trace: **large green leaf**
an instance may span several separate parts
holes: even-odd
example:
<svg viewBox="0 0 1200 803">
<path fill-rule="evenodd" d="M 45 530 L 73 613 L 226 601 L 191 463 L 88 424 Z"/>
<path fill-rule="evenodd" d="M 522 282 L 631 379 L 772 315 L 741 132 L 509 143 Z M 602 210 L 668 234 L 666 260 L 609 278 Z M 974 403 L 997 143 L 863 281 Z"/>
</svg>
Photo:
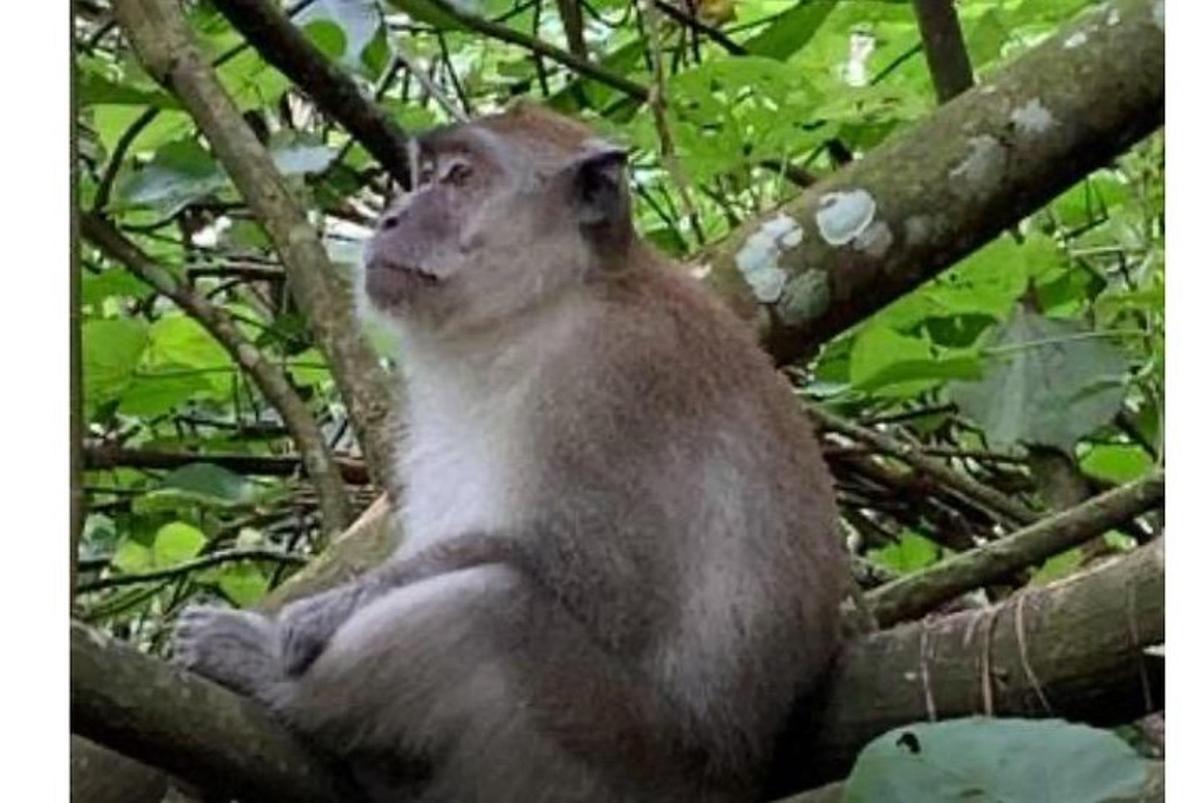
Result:
<svg viewBox="0 0 1200 803">
<path fill-rule="evenodd" d="M 845 803 L 1068 803 L 1102 803 L 1137 794 L 1146 777 L 1146 763 L 1131 747 L 1107 731 L 1057 720 L 993 719 L 978 717 L 935 723 L 922 723 L 894 729 L 872 741 L 860 754 L 845 786 Z"/>
<path fill-rule="evenodd" d="M 89 412 L 95 410 L 97 406 L 118 399 L 130 382 L 148 342 L 147 328 L 141 321 L 130 319 L 105 319 L 84 322 L 82 329 L 83 356 L 82 363 L 84 400 Z"/>
<path fill-rule="evenodd" d="M 991 345 L 984 378 L 979 382 L 954 384 L 949 391 L 952 399 L 984 428 L 993 447 L 1003 448 L 1020 442 L 1056 446 L 1070 452 L 1077 440 L 1110 421 L 1119 410 L 1124 396 L 1128 361 L 1112 341 L 1076 322 L 1049 319 L 1019 306 L 1007 324 L 999 330 Z"/>
<path fill-rule="evenodd" d="M 785 60 L 792 54 L 804 47 L 812 38 L 836 5 L 836 0 L 802 0 L 784 13 L 761 32 L 746 42 L 745 47 L 750 54 Z"/>
<path fill-rule="evenodd" d="M 177 521 L 162 526 L 156 533 L 152 549 L 154 564 L 159 567 L 169 567 L 196 557 L 203 548 L 207 540 L 203 532 L 193 526 L 183 522 Z"/>
</svg>

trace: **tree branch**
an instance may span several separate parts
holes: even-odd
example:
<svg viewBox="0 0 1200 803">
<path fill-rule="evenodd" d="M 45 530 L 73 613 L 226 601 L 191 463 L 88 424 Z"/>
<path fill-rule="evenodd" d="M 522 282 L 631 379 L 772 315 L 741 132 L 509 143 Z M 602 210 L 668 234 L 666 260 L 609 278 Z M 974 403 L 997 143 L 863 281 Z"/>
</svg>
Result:
<svg viewBox="0 0 1200 803">
<path fill-rule="evenodd" d="M 360 799 L 355 789 L 258 706 L 217 685 L 148 656 L 93 629 L 73 622 L 71 626 L 71 731 L 148 765 L 159 767 L 212 792 L 250 801 L 295 801 L 341 803 Z"/>
<path fill-rule="evenodd" d="M 379 362 L 357 327 L 347 277 L 340 275 L 328 257 L 317 234 L 271 160 L 269 154 L 250 130 L 192 39 L 179 6 L 171 0 L 113 0 L 114 13 L 144 67 L 161 84 L 176 95 L 204 133 L 216 155 L 266 231 L 287 270 L 298 305 L 304 313 L 327 360 L 373 477 L 381 487 L 393 488 L 392 425 L 394 398 Z"/>
<path fill-rule="evenodd" d="M 1032 717 L 1054 716 L 1106 726 L 1127 722 L 1161 706 L 1163 681 L 1156 659 L 1146 657 L 1143 650 L 1164 641 L 1164 545 L 1161 539 L 1132 553 L 1049 586 L 1025 589 L 1001 604 L 900 626 L 858 638 L 847 645 L 821 698 L 796 715 L 807 726 L 785 742 L 775 778 L 775 795 L 845 777 L 859 750 L 874 737 L 894 727 L 921 720 L 953 718 L 977 714 Z"/>
<path fill-rule="evenodd" d="M 211 463 L 241 474 L 276 476 L 293 475 L 302 465 L 301 458 L 288 455 L 261 455 L 230 453 L 186 453 L 124 447 L 109 442 L 89 441 L 84 444 L 84 464 L 88 470 L 101 470 L 122 467 L 145 469 L 173 469 L 195 463 Z M 346 484 L 363 485 L 370 481 L 366 467 L 362 460 L 333 456 L 331 462 Z"/>
<path fill-rule="evenodd" d="M 1143 713 L 1146 697 L 1161 697 L 1161 678 L 1150 678 L 1143 665 L 1143 648 L 1163 641 L 1163 546 L 1160 540 L 1125 557 L 1052 586 L 1023 591 L 1003 604 L 862 636 L 847 645 L 824 693 L 795 714 L 809 725 L 811 737 L 798 731 L 786 740 L 773 782 L 776 795 L 844 776 L 859 748 L 889 728 L 922 719 L 964 716 L 983 711 L 994 715 L 1059 716 L 1102 724 L 1120 723 Z M 315 760 L 310 767 L 300 746 L 252 703 L 74 624 L 72 628 L 72 713 L 75 732 L 204 786 L 251 797 L 268 788 L 274 801 L 340 799 L 324 797 L 335 783 Z"/>
<path fill-rule="evenodd" d="M 306 93 L 315 105 L 338 122 L 403 186 L 408 186 L 407 136 L 385 111 L 362 94 L 352 78 L 344 71 L 326 59 L 320 51 L 289 18 L 279 5 L 269 0 L 214 0 L 214 4 L 265 60 L 278 69 Z"/>
<path fill-rule="evenodd" d="M 842 419 L 814 405 L 807 405 L 805 410 L 821 429 L 838 433 L 870 446 L 874 449 L 904 462 L 916 470 L 924 473 L 971 501 L 997 513 L 1019 524 L 1030 524 L 1038 519 L 1037 514 L 1005 495 L 951 468 L 937 459 L 924 454 L 920 445 L 904 443 L 881 433 Z"/>
<path fill-rule="evenodd" d="M 707 282 L 746 318 L 763 322 L 761 333 L 769 351 L 782 363 L 793 361 L 969 254 L 1161 125 L 1164 99 L 1164 32 L 1154 18 L 1152 0 L 1115 0 L 1119 25 L 1104 25 L 1105 8 L 1091 13 L 998 71 L 991 78 L 772 212 L 745 223 L 702 261 L 709 267 Z M 1063 43 L 1078 31 L 1086 31 L 1086 46 L 1066 48 Z M 777 225 L 764 232 L 764 223 L 786 216 L 795 227 L 785 232 Z"/>
<path fill-rule="evenodd" d="M 342 531 L 350 522 L 350 502 L 333 456 L 314 417 L 281 368 L 270 360 L 242 335 L 232 317 L 221 307 L 211 302 L 201 293 L 179 281 L 109 223 L 94 213 L 83 213 L 79 218 L 84 236 L 111 259 L 123 264 L 137 277 L 170 299 L 205 328 L 253 380 L 268 402 L 278 411 L 302 458 L 305 471 L 315 488 L 321 510 L 322 530 L 326 535 Z"/>
<path fill-rule="evenodd" d="M 927 569 L 898 578 L 869 593 L 867 598 L 878 621 L 883 626 L 918 616 L 963 593 L 1001 579 L 1022 568 L 1037 564 L 1072 547 L 1077 546 L 1159 505 L 1165 496 L 1165 482 L 1163 472 L 1155 472 L 1147 477 L 1096 496 L 1077 506 L 1046 518 L 1029 527 L 961 554 L 943 560 Z"/>
<path fill-rule="evenodd" d="M 945 103 L 970 88 L 974 82 L 974 75 L 953 0 L 912 0 L 928 65 L 939 101 Z"/>
<path fill-rule="evenodd" d="M 194 572 L 228 563 L 250 560 L 303 565 L 307 563 L 307 559 L 302 556 L 271 549 L 254 549 L 248 548 L 218 552 L 151 572 L 112 575 L 81 583 L 77 589 L 77 593 L 87 593 L 111 588 L 178 578 Z"/>
</svg>

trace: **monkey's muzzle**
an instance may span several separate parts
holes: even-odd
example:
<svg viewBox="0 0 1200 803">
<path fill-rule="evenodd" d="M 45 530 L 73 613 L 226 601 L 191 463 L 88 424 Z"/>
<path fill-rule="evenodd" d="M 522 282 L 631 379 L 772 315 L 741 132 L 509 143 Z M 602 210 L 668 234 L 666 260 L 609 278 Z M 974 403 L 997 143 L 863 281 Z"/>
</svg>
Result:
<svg viewBox="0 0 1200 803">
<path fill-rule="evenodd" d="M 417 267 L 378 257 L 369 260 L 366 266 L 366 280 L 365 287 L 368 297 L 380 306 L 387 307 L 399 305 L 411 300 L 414 294 L 438 284 L 439 280 L 435 274 Z"/>
</svg>

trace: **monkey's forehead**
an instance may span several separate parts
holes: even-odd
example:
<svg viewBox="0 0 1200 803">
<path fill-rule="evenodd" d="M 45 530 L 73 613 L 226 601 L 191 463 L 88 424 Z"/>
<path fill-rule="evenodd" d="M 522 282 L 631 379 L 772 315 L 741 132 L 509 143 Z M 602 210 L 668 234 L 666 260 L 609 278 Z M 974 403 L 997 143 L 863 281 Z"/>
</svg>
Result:
<svg viewBox="0 0 1200 803">
<path fill-rule="evenodd" d="M 435 149 L 469 142 L 472 131 L 486 131 L 500 140 L 532 152 L 558 156 L 571 155 L 594 149 L 602 141 L 593 130 L 581 122 L 527 102 L 519 102 L 503 112 L 481 117 L 466 123 L 458 123 L 434 129 L 419 136 L 421 145 Z"/>
</svg>

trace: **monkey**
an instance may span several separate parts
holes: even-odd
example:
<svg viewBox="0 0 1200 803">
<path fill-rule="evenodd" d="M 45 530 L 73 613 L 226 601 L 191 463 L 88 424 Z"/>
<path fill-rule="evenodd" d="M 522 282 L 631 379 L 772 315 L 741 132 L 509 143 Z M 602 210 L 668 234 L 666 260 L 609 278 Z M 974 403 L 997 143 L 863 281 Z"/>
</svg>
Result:
<svg viewBox="0 0 1200 803">
<path fill-rule="evenodd" d="M 384 212 L 366 248 L 359 289 L 367 305 L 397 330 L 403 346 L 409 417 L 399 459 L 406 489 L 398 518 L 406 537 L 388 562 L 348 584 L 287 605 L 277 617 L 216 607 L 193 607 L 181 614 L 173 643 L 180 664 L 263 703 L 290 728 L 344 761 L 372 801 L 547 803 L 755 800 L 788 713 L 815 690 L 838 648 L 838 606 L 848 588 L 848 562 L 838 538 L 832 479 L 790 388 L 744 324 L 681 266 L 654 250 L 634 231 L 626 151 L 575 120 L 523 102 L 502 112 L 427 131 L 412 139 L 413 186 Z"/>
</svg>

